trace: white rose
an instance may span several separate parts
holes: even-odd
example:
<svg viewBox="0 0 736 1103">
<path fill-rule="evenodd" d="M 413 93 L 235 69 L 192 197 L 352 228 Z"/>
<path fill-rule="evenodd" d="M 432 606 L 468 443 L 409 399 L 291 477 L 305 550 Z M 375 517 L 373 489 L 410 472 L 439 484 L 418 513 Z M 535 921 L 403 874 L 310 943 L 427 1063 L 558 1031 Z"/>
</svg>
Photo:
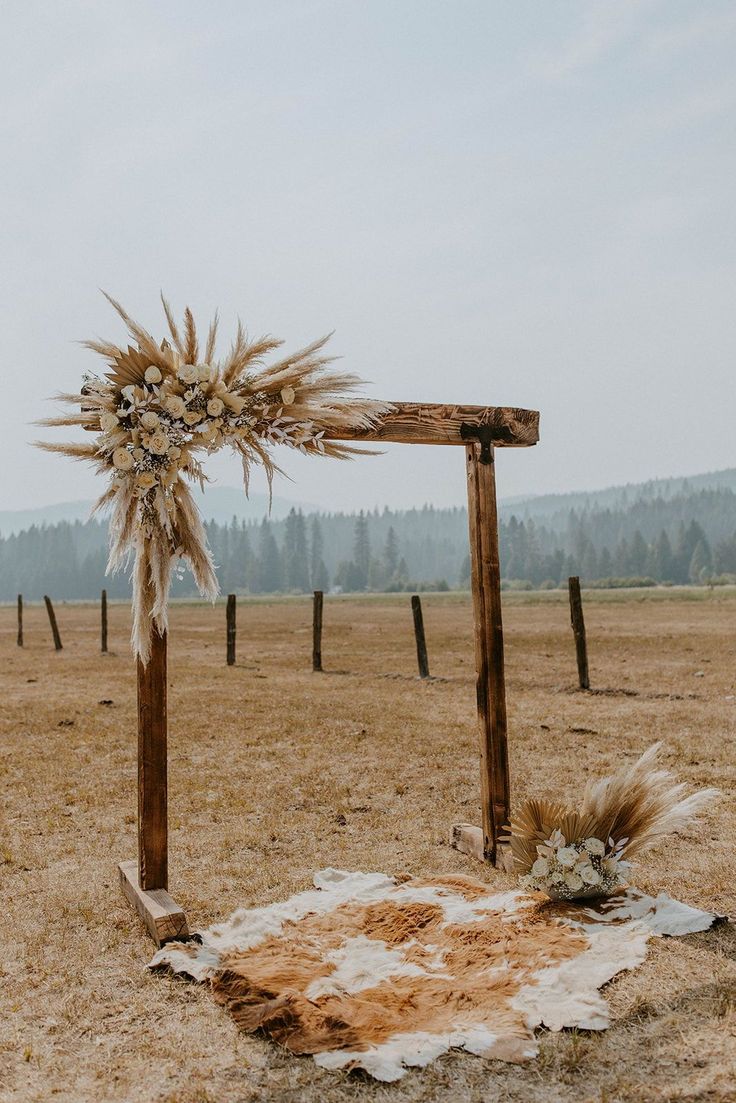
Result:
<svg viewBox="0 0 736 1103">
<path fill-rule="evenodd" d="M 602 857 L 605 852 L 605 845 L 601 840 L 594 837 L 584 840 L 584 849 L 590 854 Z"/>
<path fill-rule="evenodd" d="M 169 439 L 164 432 L 156 432 L 149 437 L 144 443 L 149 451 L 157 455 L 162 455 L 166 454 L 170 445 Z"/>
<path fill-rule="evenodd" d="M 550 880 L 552 884 L 557 884 L 564 883 L 566 875 L 559 868 L 552 871 L 550 875 Z"/>
<path fill-rule="evenodd" d="M 564 867 L 573 867 L 578 859 L 578 852 L 572 847 L 562 847 L 557 852 L 557 859 L 560 865 Z"/>
<path fill-rule="evenodd" d="M 178 370 L 178 376 L 181 381 L 186 384 L 193 384 L 197 382 L 199 378 L 199 371 L 196 365 L 190 364 L 183 364 Z"/>
<path fill-rule="evenodd" d="M 144 471 L 139 474 L 136 479 L 136 485 L 143 490 L 148 490 L 155 486 L 157 480 L 155 474 L 150 471 Z"/>
<path fill-rule="evenodd" d="M 585 883 L 589 885 L 599 884 L 601 880 L 600 874 L 590 865 L 588 865 L 579 870 L 580 875 Z"/>
<path fill-rule="evenodd" d="M 182 417 L 184 415 L 186 408 L 184 401 L 179 395 L 170 395 L 165 402 L 165 408 L 173 417 L 178 418 Z"/>
<path fill-rule="evenodd" d="M 223 396 L 223 400 L 226 406 L 232 410 L 236 414 L 240 414 L 245 404 L 246 400 L 243 396 L 227 393 Z"/>
<path fill-rule="evenodd" d="M 140 417 L 140 423 L 142 427 L 149 431 L 157 429 L 159 425 L 159 417 L 154 411 L 145 411 Z"/>
<path fill-rule="evenodd" d="M 190 411 L 186 411 L 183 416 L 183 419 L 187 425 L 193 425 L 202 420 L 205 415 L 203 411 L 197 410 Z"/>
<path fill-rule="evenodd" d="M 544 857 L 538 857 L 533 864 L 531 868 L 531 874 L 536 877 L 545 877 L 549 872 L 549 863 Z"/>
<path fill-rule="evenodd" d="M 117 428 L 119 423 L 116 415 L 109 411 L 103 411 L 100 415 L 100 427 L 103 432 L 110 432 Z"/>
<path fill-rule="evenodd" d="M 168 450 L 168 456 L 170 460 L 175 461 L 181 456 L 181 448 L 173 444 Z"/>
<path fill-rule="evenodd" d="M 295 397 L 295 390 L 289 386 L 281 389 L 281 398 L 284 405 L 290 405 L 294 403 Z"/>
<path fill-rule="evenodd" d="M 114 450 L 112 457 L 113 464 L 118 470 L 127 471 L 133 467 L 134 461 L 130 452 L 125 448 L 120 447 Z"/>
<path fill-rule="evenodd" d="M 146 370 L 144 376 L 145 382 L 151 384 L 156 384 L 161 382 L 162 378 L 162 374 L 159 368 L 155 365 L 151 365 Z"/>
<path fill-rule="evenodd" d="M 565 874 L 564 883 L 572 891 L 580 890 L 583 886 L 583 880 L 579 875 L 573 872 Z"/>
<path fill-rule="evenodd" d="M 219 417 L 223 412 L 225 407 L 223 401 L 218 396 L 210 399 L 207 405 L 207 413 L 213 417 Z"/>
<path fill-rule="evenodd" d="M 201 382 L 206 382 L 211 379 L 212 369 L 209 364 L 202 364 L 198 366 L 198 377 Z"/>
</svg>

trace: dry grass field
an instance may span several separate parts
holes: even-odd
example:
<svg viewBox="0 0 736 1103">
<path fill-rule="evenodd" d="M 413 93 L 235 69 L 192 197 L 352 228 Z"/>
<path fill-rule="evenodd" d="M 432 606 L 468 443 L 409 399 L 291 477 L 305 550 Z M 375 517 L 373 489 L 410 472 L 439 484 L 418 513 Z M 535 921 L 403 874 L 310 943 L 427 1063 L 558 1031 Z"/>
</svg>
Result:
<svg viewBox="0 0 736 1103">
<path fill-rule="evenodd" d="M 388 1087 L 356 1075 L 326 1073 L 258 1038 L 240 1036 L 204 988 L 144 971 L 152 947 L 118 889 L 116 862 L 135 856 L 135 687 L 128 645 L 128 609 L 111 606 L 111 655 L 100 656 L 97 606 L 57 606 L 64 651 L 54 654 L 43 606 L 26 609 L 26 647 L 16 648 L 14 607 L 0 608 L 2 830 L 0 834 L 2 953 L 0 960 L 0 1098 L 4 1101 L 153 1101 L 183 1103 L 390 1101 L 513 1101 L 724 1100 L 736 1098 L 736 939 L 733 925 L 683 939 L 656 940 L 642 969 L 616 979 L 608 988 L 614 1023 L 600 1036 L 573 1032 L 545 1036 L 538 1061 L 517 1067 L 455 1054 Z M 423 598 L 433 680 L 421 683 L 416 672 L 408 595 L 375 599 L 328 599 L 325 606 L 324 675 L 312 675 L 310 605 L 306 599 L 239 603 L 238 665 L 225 667 L 224 606 L 177 605 L 172 610 L 170 716 L 171 889 L 195 928 L 225 916 L 238 905 L 273 902 L 309 885 L 312 871 L 323 866 L 416 873 L 467 872 L 508 887 L 510 877 L 478 866 L 446 845 L 452 821 L 477 821 L 478 792 L 471 611 L 468 597 L 436 594 Z M 691 904 L 735 912 L 734 734 L 736 714 L 736 597 L 716 592 L 699 600 L 659 593 L 585 595 L 593 686 L 602 693 L 576 692 L 573 643 L 563 594 L 507 596 L 505 616 L 513 793 L 577 794 L 588 775 L 605 773 L 658 739 L 666 742 L 665 762 L 693 786 L 720 785 L 725 796 L 693 840 L 679 839 L 645 863 L 636 881 L 647 891 L 667 890 Z"/>
</svg>

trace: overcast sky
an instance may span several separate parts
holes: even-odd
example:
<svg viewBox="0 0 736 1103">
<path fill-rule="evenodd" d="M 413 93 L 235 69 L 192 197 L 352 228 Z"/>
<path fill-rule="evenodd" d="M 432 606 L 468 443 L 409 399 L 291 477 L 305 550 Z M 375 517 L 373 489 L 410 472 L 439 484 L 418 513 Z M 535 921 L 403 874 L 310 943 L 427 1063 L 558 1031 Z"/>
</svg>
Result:
<svg viewBox="0 0 736 1103">
<path fill-rule="evenodd" d="M 6 416 L 0 441 L 1 509 L 90 497 L 101 490 L 97 478 L 78 463 L 35 452 L 27 443 L 40 433 L 27 423 L 54 411 L 45 396 L 74 388 L 96 358 L 73 343 L 86 336 L 123 337 L 123 328 L 97 289 L 106 288 L 152 331 L 163 334 L 159 289 L 180 309 L 188 303 L 204 324 L 217 306 L 226 340 L 240 315 L 252 331 L 275 333 L 295 346 L 335 328 L 333 347 L 379 398 L 525 406 L 541 410 L 541 440 L 537 448 L 500 452 L 497 475 L 502 496 L 584 488 L 734 466 L 736 4 L 703 0 L 585 0 L 279 0 L 65 1 L 4 0 L 0 52 L 0 190 L 3 286 L 0 301 L 0 367 Z M 385 456 L 351 464 L 282 456 L 295 481 L 278 492 L 329 508 L 463 502 L 464 468 L 460 449 L 393 446 Z M 222 485 L 237 485 L 240 465 L 225 451 L 207 462 Z"/>
</svg>

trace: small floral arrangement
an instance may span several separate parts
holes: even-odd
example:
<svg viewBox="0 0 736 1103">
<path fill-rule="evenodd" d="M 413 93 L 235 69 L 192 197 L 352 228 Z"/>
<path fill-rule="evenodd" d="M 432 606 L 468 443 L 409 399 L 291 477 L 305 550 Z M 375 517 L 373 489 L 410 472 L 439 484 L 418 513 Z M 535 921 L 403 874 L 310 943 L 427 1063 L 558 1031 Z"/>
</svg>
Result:
<svg viewBox="0 0 736 1103">
<path fill-rule="evenodd" d="M 654 744 L 640 758 L 609 776 L 587 784 L 579 810 L 571 810 L 560 803 L 533 798 L 526 800 L 512 819 L 501 842 L 509 843 L 515 869 L 524 888 L 545 893 L 550 899 L 567 900 L 605 896 L 616 893 L 626 884 L 631 866 L 630 858 L 655 844 L 668 834 L 691 828 L 702 808 L 718 794 L 717 789 L 707 789 L 685 796 L 685 785 L 677 782 L 671 772 L 654 766 L 661 744 Z"/>
<path fill-rule="evenodd" d="M 218 594 L 218 585 L 202 522 L 186 480 L 205 484 L 201 457 L 229 444 L 242 461 L 246 490 L 252 464 L 263 464 L 270 484 L 278 468 L 269 454 L 273 445 L 285 445 L 306 454 L 347 458 L 361 450 L 340 441 L 341 432 L 368 429 L 389 406 L 350 394 L 362 383 L 355 375 L 324 370 L 332 358 L 322 355 L 326 337 L 265 367 L 263 360 L 283 343 L 268 336 L 250 341 L 240 324 L 229 352 L 221 361 L 215 360 L 216 316 L 201 352 L 194 318 L 187 307 L 181 332 L 165 299 L 163 303 L 171 338 L 158 342 L 113 299 L 109 300 L 126 324 L 135 345 L 124 348 L 102 340 L 83 343 L 106 359 L 109 369 L 103 376 L 87 375 L 80 393 L 58 396 L 77 409 L 72 414 L 42 420 L 44 426 L 79 425 L 97 434 L 92 443 L 54 444 L 40 441 L 39 447 L 95 463 L 99 472 L 109 477 L 109 485 L 94 507 L 111 506 L 109 571 L 119 569 L 133 554 L 133 648 L 145 663 L 149 658 L 151 629 L 165 630 L 171 574 L 181 560 L 188 561 L 201 594 L 212 599 Z"/>
<path fill-rule="evenodd" d="M 529 873 L 520 877 L 520 884 L 526 888 L 546 893 L 551 899 L 571 899 L 589 896 L 610 895 L 624 885 L 630 864 L 621 857 L 627 839 L 620 840 L 616 845 L 610 836 L 607 842 L 595 837 L 590 837 L 580 841 L 568 843 L 560 830 L 556 828 L 543 843 L 536 846 L 537 857 L 533 863 Z"/>
</svg>

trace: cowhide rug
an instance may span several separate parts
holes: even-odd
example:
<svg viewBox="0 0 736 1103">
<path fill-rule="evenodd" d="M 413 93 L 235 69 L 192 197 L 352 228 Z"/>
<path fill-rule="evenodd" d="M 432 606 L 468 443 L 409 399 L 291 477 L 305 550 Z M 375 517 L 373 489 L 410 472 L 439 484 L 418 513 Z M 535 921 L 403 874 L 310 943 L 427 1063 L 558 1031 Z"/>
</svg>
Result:
<svg viewBox="0 0 736 1103">
<path fill-rule="evenodd" d="M 542 1025 L 556 1032 L 566 1026 L 599 1031 L 609 1025 L 608 1005 L 597 989 L 621 971 L 641 965 L 652 935 L 680 935 L 708 929 L 718 918 L 662 895 L 655 899 L 632 889 L 595 907 L 551 902 L 540 894 L 517 891 L 494 892 L 488 884 L 460 876 L 400 880 L 381 874 L 325 870 L 314 876 L 315 888 L 270 906 L 238 910 L 226 921 L 199 933 L 199 941 L 168 944 L 154 956 L 149 968 L 166 968 L 210 984 L 217 1000 L 226 1006 L 237 1024 L 247 1032 L 261 1031 L 297 1054 L 312 1054 L 318 1066 L 331 1069 L 362 1068 L 382 1082 L 402 1077 L 407 1066 L 422 1066 L 454 1047 L 481 1056 L 516 1062 L 534 1058 L 538 1049 L 533 1030 Z"/>
</svg>

